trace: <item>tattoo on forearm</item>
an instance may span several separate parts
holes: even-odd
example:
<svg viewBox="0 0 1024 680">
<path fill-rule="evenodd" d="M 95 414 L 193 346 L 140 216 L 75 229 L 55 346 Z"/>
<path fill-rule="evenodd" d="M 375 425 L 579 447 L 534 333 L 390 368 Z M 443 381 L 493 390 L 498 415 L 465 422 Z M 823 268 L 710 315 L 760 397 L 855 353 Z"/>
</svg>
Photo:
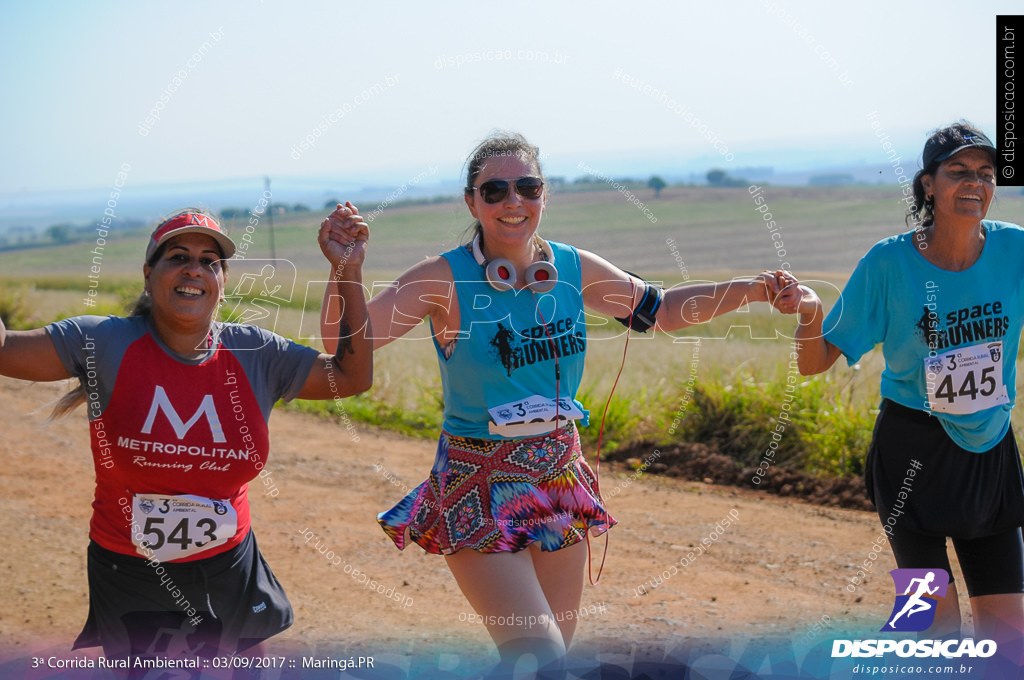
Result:
<svg viewBox="0 0 1024 680">
<path fill-rule="evenodd" d="M 352 346 L 352 334 L 350 325 L 343 318 L 339 325 L 339 338 L 335 356 L 340 358 L 347 354 L 354 354 L 354 350 Z"/>
</svg>

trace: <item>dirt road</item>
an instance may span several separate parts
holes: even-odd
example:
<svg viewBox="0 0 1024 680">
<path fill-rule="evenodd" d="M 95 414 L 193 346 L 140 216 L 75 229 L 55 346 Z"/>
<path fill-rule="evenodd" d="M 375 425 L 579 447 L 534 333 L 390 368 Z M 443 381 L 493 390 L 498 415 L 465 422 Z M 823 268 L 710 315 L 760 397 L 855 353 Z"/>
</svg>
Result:
<svg viewBox="0 0 1024 680">
<path fill-rule="evenodd" d="M 574 649 L 629 653 L 632 648 L 665 646 L 683 639 L 764 639 L 780 636 L 811 639 L 815 624 L 829 624 L 828 635 L 844 630 L 878 630 L 892 605 L 892 555 L 887 549 L 878 556 L 865 583 L 849 593 L 848 580 L 870 554 L 881 524 L 873 513 L 824 508 L 743 490 L 645 475 L 637 477 L 625 465 L 601 466 L 601 486 L 619 525 L 613 530 L 601 584 L 585 588 L 581 620 Z M 404 650 L 438 645 L 483 656 L 493 653 L 483 626 L 468 622 L 467 605 L 442 560 L 415 547 L 399 552 L 378 527 L 373 517 L 424 478 L 433 460 L 433 445 L 357 426 L 358 444 L 340 424 L 278 409 L 271 419 L 270 485 L 252 484 L 253 523 L 262 551 L 287 590 L 296 611 L 296 625 L 274 640 L 271 648 L 331 649 L 356 654 L 365 648 Z M 28 384 L 0 378 L 0 455 L 1 572 L 7 596 L 0 612 L 0 648 L 7 659 L 43 648 L 69 647 L 87 613 L 85 552 L 94 478 L 84 412 L 46 426 L 44 405 L 66 388 L 57 384 Z M 355 569 L 387 588 L 391 597 L 366 589 Z M 335 565 L 313 547 L 316 540 L 336 553 Z M 731 516 L 739 519 L 719 532 L 714 526 Z M 715 534 L 709 549 L 698 553 L 698 545 Z M 595 569 L 604 539 L 594 542 Z M 317 538 L 307 545 L 303 532 Z"/>
</svg>

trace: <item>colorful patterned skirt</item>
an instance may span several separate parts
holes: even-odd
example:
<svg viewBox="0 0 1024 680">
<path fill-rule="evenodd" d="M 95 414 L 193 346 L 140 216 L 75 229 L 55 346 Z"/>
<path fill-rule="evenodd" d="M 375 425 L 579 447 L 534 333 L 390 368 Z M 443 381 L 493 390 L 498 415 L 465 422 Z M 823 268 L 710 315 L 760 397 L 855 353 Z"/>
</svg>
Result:
<svg viewBox="0 0 1024 680">
<path fill-rule="evenodd" d="M 399 549 L 405 549 L 407 537 L 432 554 L 450 554 L 467 547 L 482 552 L 517 552 L 538 541 L 543 551 L 554 551 L 584 540 L 588 528 L 598 536 L 617 523 L 603 507 L 594 473 L 582 455 L 578 433 L 574 425 L 542 436 L 507 440 L 489 440 L 454 436 L 442 431 L 431 476 L 389 510 L 378 515 L 377 520 Z"/>
</svg>

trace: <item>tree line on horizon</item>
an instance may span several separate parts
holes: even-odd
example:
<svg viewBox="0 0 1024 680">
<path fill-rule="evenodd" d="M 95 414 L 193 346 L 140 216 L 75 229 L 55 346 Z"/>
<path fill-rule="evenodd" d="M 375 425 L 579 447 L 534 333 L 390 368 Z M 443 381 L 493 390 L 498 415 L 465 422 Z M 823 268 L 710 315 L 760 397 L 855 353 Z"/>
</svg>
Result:
<svg viewBox="0 0 1024 680">
<path fill-rule="evenodd" d="M 84 224 L 62 222 L 48 226 L 41 231 L 31 226 L 15 226 L 0 234 L 0 250 L 62 245 L 95 239 L 94 221 Z M 608 188 L 610 182 L 590 175 L 582 175 L 570 181 L 561 176 L 552 176 L 547 179 L 553 190 L 560 192 L 600 191 Z M 687 182 L 668 183 L 659 175 L 653 175 L 646 180 L 624 177 L 610 181 L 631 190 L 652 189 L 654 198 L 659 198 L 662 190 L 668 187 L 694 187 L 703 185 Z M 713 188 L 749 187 L 750 182 L 744 178 L 730 176 L 726 170 L 714 167 L 705 173 L 706 186 Z M 459 195 L 438 195 L 428 198 L 410 198 L 391 202 L 388 207 L 409 207 L 452 202 L 461 199 Z M 852 175 L 841 173 L 813 175 L 807 183 L 811 186 L 836 186 L 856 183 Z M 273 215 L 310 213 L 313 209 L 304 203 L 272 203 L 267 210 Z M 110 225 L 110 231 L 128 232 L 148 228 L 150 220 L 126 217 L 118 219 L 118 225 Z M 219 217 L 224 220 L 243 219 L 249 215 L 250 208 L 229 206 L 218 210 Z M 322 209 L 332 211 L 341 200 L 333 197 L 323 202 Z"/>
</svg>

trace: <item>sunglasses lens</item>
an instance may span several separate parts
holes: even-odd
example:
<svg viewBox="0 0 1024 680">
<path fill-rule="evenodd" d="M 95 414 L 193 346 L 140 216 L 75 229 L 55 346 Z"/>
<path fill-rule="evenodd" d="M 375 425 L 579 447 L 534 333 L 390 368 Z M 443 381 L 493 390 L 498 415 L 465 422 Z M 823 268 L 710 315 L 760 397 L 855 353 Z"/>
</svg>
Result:
<svg viewBox="0 0 1024 680">
<path fill-rule="evenodd" d="M 481 184 L 479 188 L 480 194 L 485 202 L 492 204 L 505 200 L 509 193 L 511 186 L 511 182 L 507 180 L 491 180 Z M 529 200 L 537 200 L 543 192 L 543 183 L 539 178 L 525 177 L 515 180 L 516 192 L 523 198 Z"/>
<path fill-rule="evenodd" d="M 537 178 L 527 177 L 516 180 L 516 189 L 518 194 L 525 199 L 534 200 L 538 199 L 541 195 L 543 188 L 543 182 Z"/>
<path fill-rule="evenodd" d="M 510 183 L 505 180 L 491 180 L 481 184 L 479 188 L 480 194 L 484 201 L 490 204 L 497 203 L 505 199 L 508 194 L 510 187 Z"/>
</svg>

